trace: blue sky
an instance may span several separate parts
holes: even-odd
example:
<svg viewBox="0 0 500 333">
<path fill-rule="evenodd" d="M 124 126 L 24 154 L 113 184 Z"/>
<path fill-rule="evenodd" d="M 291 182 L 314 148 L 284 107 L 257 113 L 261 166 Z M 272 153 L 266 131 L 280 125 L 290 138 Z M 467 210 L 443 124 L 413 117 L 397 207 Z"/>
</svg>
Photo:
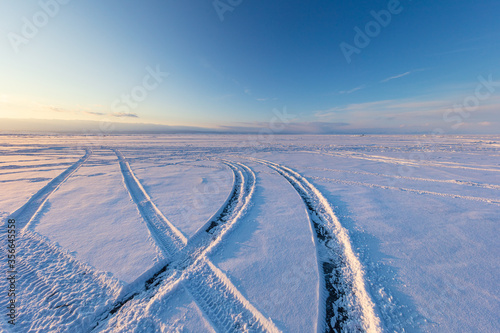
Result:
<svg viewBox="0 0 500 333">
<path fill-rule="evenodd" d="M 0 118 L 19 118 L 114 121 L 222 128 L 266 127 L 278 110 L 293 116 L 288 125 L 298 131 L 323 133 L 364 132 L 431 132 L 439 128 L 444 132 L 498 133 L 500 97 L 500 34 L 500 2 L 492 0 L 477 2 L 460 0 L 426 1 L 249 1 L 245 0 L 189 1 L 77 1 L 49 0 L 20 2 L 12 0 L 0 3 L 0 71 Z M 345 45 L 357 50 L 346 57 Z"/>
</svg>

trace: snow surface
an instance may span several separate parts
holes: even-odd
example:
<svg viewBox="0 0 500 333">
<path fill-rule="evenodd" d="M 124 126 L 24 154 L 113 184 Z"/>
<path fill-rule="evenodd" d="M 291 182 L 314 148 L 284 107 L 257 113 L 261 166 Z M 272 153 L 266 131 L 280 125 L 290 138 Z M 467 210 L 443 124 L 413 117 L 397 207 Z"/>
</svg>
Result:
<svg viewBox="0 0 500 333">
<path fill-rule="evenodd" d="M 108 150 L 96 150 L 87 162 L 64 183 L 48 200 L 40 218 L 33 221 L 29 228 L 69 251 L 74 253 L 75 258 L 87 263 L 99 270 L 113 273 L 116 278 L 128 283 L 132 282 L 159 260 L 158 251 L 153 242 L 144 231 L 144 225 L 137 210 L 125 188 L 115 154 Z"/>
<path fill-rule="evenodd" d="M 228 135 L 100 136 L 0 136 L 0 218 L 18 217 L 23 230 L 18 229 L 18 323 L 14 329 L 2 317 L 0 329 L 15 332 L 123 332 L 171 332 L 252 331 L 314 332 L 324 326 L 327 294 L 321 263 L 330 254 L 339 254 L 336 290 L 344 295 L 332 314 L 345 329 L 368 331 L 404 332 L 497 332 L 500 325 L 499 259 L 500 181 L 500 136 L 273 136 L 264 141 L 260 137 Z M 326 244 L 315 232 L 325 230 Z"/>
</svg>

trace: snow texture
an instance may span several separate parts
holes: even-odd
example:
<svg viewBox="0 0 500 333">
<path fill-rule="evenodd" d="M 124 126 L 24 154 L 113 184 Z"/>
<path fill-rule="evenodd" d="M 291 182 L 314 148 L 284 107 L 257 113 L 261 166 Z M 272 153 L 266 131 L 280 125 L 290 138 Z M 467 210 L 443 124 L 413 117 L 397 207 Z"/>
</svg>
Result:
<svg viewBox="0 0 500 333">
<path fill-rule="evenodd" d="M 0 136 L 0 216 L 5 226 L 10 218 L 16 219 L 17 317 L 16 326 L 8 324 L 5 314 L 0 321 L 0 330 L 7 332 L 455 332 L 497 332 L 500 326 L 498 229 L 500 212 L 500 136 L 272 136 L 266 139 L 232 135 L 137 135 L 92 138 L 77 136 Z M 7 276 L 7 229 L 2 227 L 3 274 Z M 2 279 L 2 306 L 7 306 L 7 281 Z"/>
</svg>

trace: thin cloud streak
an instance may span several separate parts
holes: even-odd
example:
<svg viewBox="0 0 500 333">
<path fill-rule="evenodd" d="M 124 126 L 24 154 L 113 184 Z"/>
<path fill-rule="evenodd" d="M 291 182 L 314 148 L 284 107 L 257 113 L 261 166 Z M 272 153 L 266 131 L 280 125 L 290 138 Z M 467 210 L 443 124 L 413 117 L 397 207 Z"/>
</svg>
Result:
<svg viewBox="0 0 500 333">
<path fill-rule="evenodd" d="M 86 111 L 82 111 L 83 113 L 91 115 L 100 116 L 104 116 L 107 114 L 105 113 L 100 112 Z"/>
<path fill-rule="evenodd" d="M 49 106 L 48 108 L 52 111 L 60 113 L 76 113 L 73 111 L 69 110 L 59 107 Z"/>
<path fill-rule="evenodd" d="M 116 113 L 111 113 L 111 116 L 116 117 L 125 117 L 138 118 L 140 117 L 136 114 L 132 113 L 118 113 L 114 112 Z"/>
<path fill-rule="evenodd" d="M 479 130 L 485 127 L 491 132 L 494 125 L 498 124 L 498 111 L 500 107 L 500 97 L 492 98 L 468 113 L 468 116 L 461 120 L 459 129 L 451 126 L 456 125 L 458 113 L 453 107 L 456 103 L 446 100 L 415 100 L 411 99 L 393 100 L 387 100 L 372 102 L 346 105 L 324 110 L 315 111 L 314 116 L 319 120 L 325 122 L 345 122 L 351 124 L 348 129 L 371 129 L 375 130 L 386 128 L 388 133 L 391 133 L 391 129 L 405 129 L 409 132 L 421 132 L 430 131 L 434 128 L 442 128 L 451 133 Z"/>
<path fill-rule="evenodd" d="M 405 76 L 409 75 L 413 72 L 410 71 L 397 75 L 389 77 L 381 81 L 380 82 L 380 83 L 384 83 L 395 79 L 401 78 Z"/>
<path fill-rule="evenodd" d="M 364 83 L 363 85 L 356 87 L 350 90 L 345 91 L 341 91 L 338 93 L 343 94 L 350 94 L 359 90 L 366 88 L 366 86 Z"/>
</svg>

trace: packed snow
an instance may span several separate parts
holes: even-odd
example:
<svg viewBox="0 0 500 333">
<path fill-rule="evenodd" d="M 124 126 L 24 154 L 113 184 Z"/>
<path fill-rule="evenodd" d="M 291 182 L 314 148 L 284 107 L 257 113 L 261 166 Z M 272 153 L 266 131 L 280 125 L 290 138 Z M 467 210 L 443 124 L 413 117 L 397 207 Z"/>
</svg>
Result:
<svg viewBox="0 0 500 333">
<path fill-rule="evenodd" d="M 15 326 L 3 314 L 0 329 L 6 332 L 320 332 L 497 332 L 500 325 L 500 249 L 498 245 L 500 214 L 500 136 L 294 136 L 208 135 L 149 135 L 84 136 L 0 135 L 0 216 L 5 226 L 1 232 L 4 254 L 2 270 L 7 277 L 7 220 L 16 219 L 16 313 Z M 8 283 L 2 278 L 2 306 L 9 306 Z"/>
</svg>

